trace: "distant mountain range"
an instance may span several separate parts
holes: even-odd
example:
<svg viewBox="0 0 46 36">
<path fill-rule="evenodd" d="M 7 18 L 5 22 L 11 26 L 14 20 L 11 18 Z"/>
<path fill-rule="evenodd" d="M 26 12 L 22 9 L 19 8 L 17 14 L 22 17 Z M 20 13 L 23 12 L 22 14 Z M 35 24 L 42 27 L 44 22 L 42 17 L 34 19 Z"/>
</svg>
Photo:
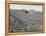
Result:
<svg viewBox="0 0 46 36">
<path fill-rule="evenodd" d="M 18 11 L 20 12 L 23 11 L 23 12 L 28 11 L 30 13 L 43 13 L 40 11 L 34 10 L 30 10 L 20 9 L 22 10 L 17 9 L 11 9 L 11 10 L 19 12 Z"/>
</svg>

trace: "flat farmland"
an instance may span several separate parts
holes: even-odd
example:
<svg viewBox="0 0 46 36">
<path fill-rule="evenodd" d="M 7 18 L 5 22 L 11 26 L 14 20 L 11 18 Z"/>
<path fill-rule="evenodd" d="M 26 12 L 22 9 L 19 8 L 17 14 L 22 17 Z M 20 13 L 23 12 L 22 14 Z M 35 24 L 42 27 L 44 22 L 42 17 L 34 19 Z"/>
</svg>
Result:
<svg viewBox="0 0 46 36">
<path fill-rule="evenodd" d="M 24 9 L 20 10 L 14 9 L 15 10 L 11 9 L 10 10 L 10 31 L 17 32 L 33 32 L 37 31 L 38 32 L 42 32 L 42 12 L 33 10 L 28 10 L 30 11 L 26 10 L 22 10 Z"/>
</svg>

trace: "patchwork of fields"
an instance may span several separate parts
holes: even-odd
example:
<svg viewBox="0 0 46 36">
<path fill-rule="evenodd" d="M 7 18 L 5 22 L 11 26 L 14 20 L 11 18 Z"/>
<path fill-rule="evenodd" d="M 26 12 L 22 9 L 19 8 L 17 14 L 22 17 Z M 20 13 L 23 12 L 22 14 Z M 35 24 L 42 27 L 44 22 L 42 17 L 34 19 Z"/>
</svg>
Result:
<svg viewBox="0 0 46 36">
<path fill-rule="evenodd" d="M 16 10 L 10 9 L 10 31 L 13 32 L 42 32 L 42 13 L 39 11 L 29 10 L 31 11 L 24 10 L 20 10 L 14 9 Z"/>
</svg>

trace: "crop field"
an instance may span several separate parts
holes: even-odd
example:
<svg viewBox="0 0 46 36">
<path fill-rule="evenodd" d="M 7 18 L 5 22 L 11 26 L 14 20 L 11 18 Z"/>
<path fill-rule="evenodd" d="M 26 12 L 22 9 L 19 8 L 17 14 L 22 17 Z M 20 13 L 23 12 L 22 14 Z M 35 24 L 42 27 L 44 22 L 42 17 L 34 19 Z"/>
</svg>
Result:
<svg viewBox="0 0 46 36">
<path fill-rule="evenodd" d="M 41 11 L 29 10 L 29 11 L 24 9 L 20 10 L 14 9 L 15 10 L 11 9 L 10 10 L 10 31 L 13 32 L 42 32 L 42 12 Z"/>
</svg>

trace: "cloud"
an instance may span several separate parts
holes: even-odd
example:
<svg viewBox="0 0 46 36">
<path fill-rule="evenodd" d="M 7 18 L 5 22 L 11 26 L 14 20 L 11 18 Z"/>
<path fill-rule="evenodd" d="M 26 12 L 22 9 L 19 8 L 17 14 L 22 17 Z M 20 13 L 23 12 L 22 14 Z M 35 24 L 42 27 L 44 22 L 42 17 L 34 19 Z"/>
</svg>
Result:
<svg viewBox="0 0 46 36">
<path fill-rule="evenodd" d="M 24 5 L 14 4 L 10 4 L 10 9 L 22 9 L 31 10 L 32 9 L 38 11 L 42 11 L 42 6 L 34 5 Z"/>
</svg>

